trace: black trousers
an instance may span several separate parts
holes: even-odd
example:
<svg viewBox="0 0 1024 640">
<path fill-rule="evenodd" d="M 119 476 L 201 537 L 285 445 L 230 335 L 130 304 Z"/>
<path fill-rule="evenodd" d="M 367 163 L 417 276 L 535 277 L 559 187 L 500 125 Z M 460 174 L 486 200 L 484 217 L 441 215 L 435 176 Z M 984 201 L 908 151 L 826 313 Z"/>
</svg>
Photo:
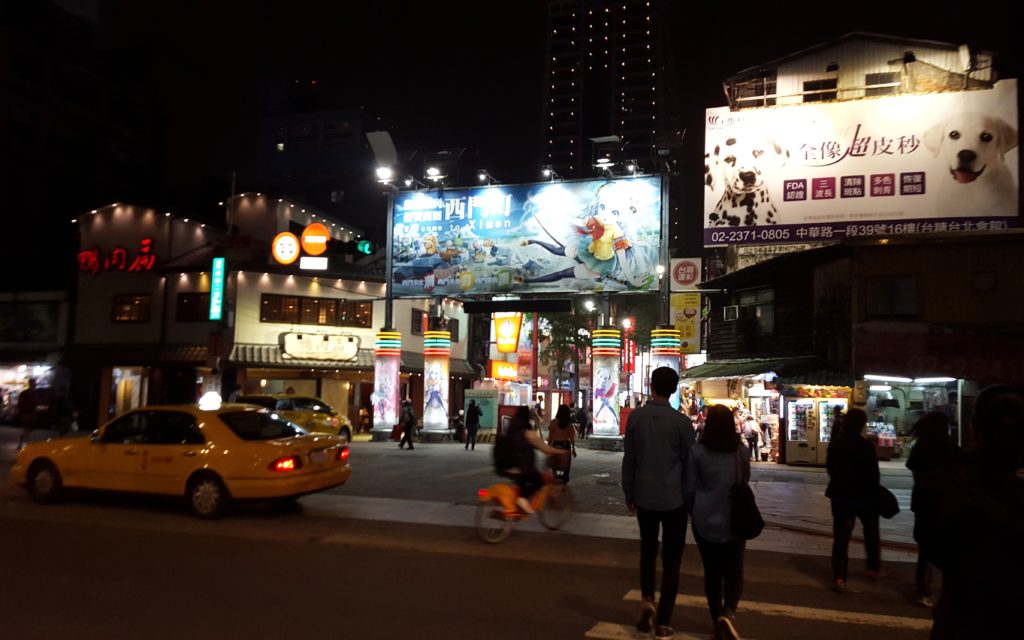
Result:
<svg viewBox="0 0 1024 640">
<path fill-rule="evenodd" d="M 713 623 L 725 613 L 735 613 L 741 597 L 744 581 L 743 573 L 745 541 L 739 540 L 721 543 L 709 541 L 701 537 L 694 531 L 695 538 L 700 552 L 704 569 L 704 588 L 709 610 Z"/>
<path fill-rule="evenodd" d="M 537 469 L 529 469 L 518 474 L 514 477 L 514 481 L 519 489 L 520 496 L 527 499 L 531 498 L 543 485 L 543 477 Z"/>
<path fill-rule="evenodd" d="M 932 598 L 932 593 L 931 585 L 932 581 L 932 566 L 929 561 L 928 557 L 919 547 L 915 576 L 916 587 L 918 596 Z"/>
<path fill-rule="evenodd" d="M 466 445 L 465 448 L 470 448 L 475 450 L 475 446 L 477 438 L 479 427 L 467 427 Z"/>
<path fill-rule="evenodd" d="M 410 450 L 414 448 L 412 438 L 415 427 L 409 426 L 404 430 L 402 438 L 400 442 L 400 448 L 403 448 L 407 442 Z"/>
<path fill-rule="evenodd" d="M 879 521 L 879 514 L 872 509 L 843 503 L 833 499 L 831 505 L 833 524 L 832 566 L 834 579 L 847 580 L 848 548 L 856 520 L 861 521 L 867 558 L 866 562 L 868 570 L 877 570 L 881 567 Z"/>
<path fill-rule="evenodd" d="M 637 507 L 636 511 L 641 537 L 640 572 L 642 595 L 646 598 L 653 600 L 655 591 L 656 563 L 658 549 L 659 527 L 662 534 L 662 576 L 660 599 L 657 605 L 656 624 L 670 626 L 679 586 L 681 562 L 684 549 L 688 514 L 684 505 L 677 509 L 669 511 L 656 511 Z"/>
</svg>

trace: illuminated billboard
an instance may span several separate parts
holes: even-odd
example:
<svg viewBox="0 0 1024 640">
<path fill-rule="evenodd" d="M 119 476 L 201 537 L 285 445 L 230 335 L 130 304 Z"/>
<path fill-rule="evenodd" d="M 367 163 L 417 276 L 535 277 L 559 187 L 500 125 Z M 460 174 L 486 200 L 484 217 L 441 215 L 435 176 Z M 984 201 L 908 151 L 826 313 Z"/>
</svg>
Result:
<svg viewBox="0 0 1024 640">
<path fill-rule="evenodd" d="M 1005 229 L 1018 224 L 1019 159 L 1016 80 L 1002 80 L 993 89 L 882 97 L 860 100 L 732 111 L 727 106 L 706 111 L 704 197 L 704 245 L 709 246 L 821 242 L 856 237 Z"/>
<path fill-rule="evenodd" d="M 400 192 L 395 196 L 393 244 L 393 291 L 399 297 L 488 294 L 520 291 L 541 292 L 655 291 L 660 283 L 655 273 L 661 240 L 662 186 L 659 175 L 630 178 L 493 186 L 465 189 Z"/>
</svg>

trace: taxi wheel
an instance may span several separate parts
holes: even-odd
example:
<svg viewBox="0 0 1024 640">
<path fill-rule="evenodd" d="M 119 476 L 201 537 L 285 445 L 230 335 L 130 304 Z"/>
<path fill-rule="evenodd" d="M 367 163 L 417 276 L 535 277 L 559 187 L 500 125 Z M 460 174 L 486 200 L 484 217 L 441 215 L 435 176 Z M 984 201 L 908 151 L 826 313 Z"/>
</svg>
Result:
<svg viewBox="0 0 1024 640">
<path fill-rule="evenodd" d="M 41 503 L 53 503 L 59 499 L 62 487 L 62 482 L 59 472 L 53 464 L 44 460 L 40 460 L 33 463 L 28 471 L 26 487 L 34 501 Z"/>
<path fill-rule="evenodd" d="M 189 481 L 186 493 L 186 498 L 193 514 L 203 519 L 214 519 L 223 516 L 227 510 L 231 500 L 230 495 L 220 478 L 211 473 L 204 473 L 195 476 Z"/>
</svg>

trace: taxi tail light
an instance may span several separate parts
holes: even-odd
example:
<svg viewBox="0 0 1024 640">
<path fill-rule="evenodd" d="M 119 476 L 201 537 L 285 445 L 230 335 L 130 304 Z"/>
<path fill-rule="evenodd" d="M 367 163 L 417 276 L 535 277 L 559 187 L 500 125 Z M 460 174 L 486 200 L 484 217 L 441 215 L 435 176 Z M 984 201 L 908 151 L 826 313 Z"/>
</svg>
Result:
<svg viewBox="0 0 1024 640">
<path fill-rule="evenodd" d="M 347 461 L 350 455 L 350 449 L 346 446 L 342 446 L 339 450 L 337 458 L 338 460 L 343 462 Z"/>
<path fill-rule="evenodd" d="M 269 470 L 276 472 L 288 472 L 297 470 L 302 467 L 301 457 L 295 456 L 286 456 L 275 460 L 268 465 Z"/>
</svg>

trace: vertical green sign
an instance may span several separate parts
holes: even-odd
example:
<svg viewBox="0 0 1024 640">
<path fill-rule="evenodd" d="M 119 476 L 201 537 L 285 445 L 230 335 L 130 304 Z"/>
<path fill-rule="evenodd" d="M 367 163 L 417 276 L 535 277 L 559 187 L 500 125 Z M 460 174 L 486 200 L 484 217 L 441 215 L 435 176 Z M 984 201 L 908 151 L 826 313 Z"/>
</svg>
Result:
<svg viewBox="0 0 1024 640">
<path fill-rule="evenodd" d="M 212 263 L 209 320 L 222 320 L 225 267 L 225 257 L 215 257 Z"/>
</svg>

